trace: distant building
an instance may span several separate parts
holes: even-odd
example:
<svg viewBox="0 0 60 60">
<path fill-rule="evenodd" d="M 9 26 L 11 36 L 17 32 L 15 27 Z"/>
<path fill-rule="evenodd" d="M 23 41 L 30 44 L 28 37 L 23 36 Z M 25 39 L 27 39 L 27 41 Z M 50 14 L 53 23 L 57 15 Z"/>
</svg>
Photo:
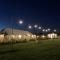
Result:
<svg viewBox="0 0 60 60">
<path fill-rule="evenodd" d="M 2 39 L 2 43 L 4 41 L 5 42 L 13 40 L 14 41 L 21 41 L 25 40 L 29 41 L 31 39 L 36 39 L 36 36 L 31 33 L 27 31 L 15 29 L 10 28 L 6 28 L 4 29 L 0 32 L 4 34 L 0 34 L 0 42 Z"/>
</svg>

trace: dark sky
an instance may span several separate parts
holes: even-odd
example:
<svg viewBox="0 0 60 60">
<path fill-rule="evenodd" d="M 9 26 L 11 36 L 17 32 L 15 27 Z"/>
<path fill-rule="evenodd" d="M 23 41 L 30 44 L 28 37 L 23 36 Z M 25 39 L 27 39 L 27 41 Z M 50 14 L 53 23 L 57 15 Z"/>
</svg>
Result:
<svg viewBox="0 0 60 60">
<path fill-rule="evenodd" d="M 24 22 L 24 26 L 26 24 L 30 24 L 34 25 L 35 24 L 42 25 L 43 27 L 47 27 L 48 29 L 48 27 L 56 29 L 60 29 L 60 5 L 59 1 L 55 0 L 57 1 L 53 0 L 48 1 L 50 0 L 40 0 L 42 1 L 38 0 L 0 0 L 0 28 L 3 28 L 7 26 L 11 26 L 11 25 L 13 21 L 13 26 L 17 28 L 20 28 L 20 26 L 17 22 L 18 19 L 22 18 Z"/>
</svg>

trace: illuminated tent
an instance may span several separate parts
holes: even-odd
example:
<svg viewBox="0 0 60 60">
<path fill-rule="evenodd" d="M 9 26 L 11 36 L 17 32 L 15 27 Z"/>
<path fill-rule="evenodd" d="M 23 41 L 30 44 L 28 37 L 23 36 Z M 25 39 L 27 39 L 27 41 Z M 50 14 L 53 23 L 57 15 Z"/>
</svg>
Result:
<svg viewBox="0 0 60 60">
<path fill-rule="evenodd" d="M 57 34 L 55 33 L 51 33 L 47 35 L 47 37 L 53 39 L 53 38 L 57 38 Z"/>
<path fill-rule="evenodd" d="M 5 34 L 5 40 L 4 41 L 8 40 L 7 41 L 13 40 L 12 39 L 16 41 L 25 40 L 29 41 L 31 39 L 35 39 L 37 37 L 35 36 L 31 33 L 27 31 L 15 29 L 10 28 L 6 28 L 1 31 L 1 32 Z"/>
</svg>

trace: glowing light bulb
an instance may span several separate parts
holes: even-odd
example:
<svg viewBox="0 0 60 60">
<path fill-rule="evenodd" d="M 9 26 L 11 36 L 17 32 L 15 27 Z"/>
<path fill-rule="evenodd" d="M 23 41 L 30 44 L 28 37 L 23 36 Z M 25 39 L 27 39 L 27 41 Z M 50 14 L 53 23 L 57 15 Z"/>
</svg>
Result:
<svg viewBox="0 0 60 60">
<path fill-rule="evenodd" d="M 19 24 L 23 24 L 23 21 L 21 20 L 20 19 Z"/>
</svg>

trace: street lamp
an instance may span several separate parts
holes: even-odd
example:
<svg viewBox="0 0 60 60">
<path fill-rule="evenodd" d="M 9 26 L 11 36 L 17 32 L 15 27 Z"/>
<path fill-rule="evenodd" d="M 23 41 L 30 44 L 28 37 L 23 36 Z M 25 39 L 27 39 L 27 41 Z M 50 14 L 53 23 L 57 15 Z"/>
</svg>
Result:
<svg viewBox="0 0 60 60">
<path fill-rule="evenodd" d="M 56 32 L 55 28 L 53 31 Z"/>
<path fill-rule="evenodd" d="M 47 32 L 48 32 L 48 29 L 44 30 Z"/>
<path fill-rule="evenodd" d="M 37 28 L 38 26 L 39 25 L 34 25 L 34 28 Z"/>
<path fill-rule="evenodd" d="M 31 29 L 32 27 L 33 26 L 29 25 L 28 28 Z"/>
<path fill-rule="evenodd" d="M 47 30 L 50 31 L 52 29 L 48 28 Z"/>
<path fill-rule="evenodd" d="M 19 24 L 23 24 L 23 21 L 21 20 L 20 19 Z"/>
<path fill-rule="evenodd" d="M 41 28 L 39 25 L 38 29 L 40 30 Z"/>
<path fill-rule="evenodd" d="M 36 32 L 35 35 L 36 33 L 36 37 L 37 39 L 38 32 L 37 27 L 38 29 L 38 25 L 35 24 L 34 27 Z"/>
<path fill-rule="evenodd" d="M 45 32 L 45 29 L 41 30 L 44 32 Z"/>
</svg>

